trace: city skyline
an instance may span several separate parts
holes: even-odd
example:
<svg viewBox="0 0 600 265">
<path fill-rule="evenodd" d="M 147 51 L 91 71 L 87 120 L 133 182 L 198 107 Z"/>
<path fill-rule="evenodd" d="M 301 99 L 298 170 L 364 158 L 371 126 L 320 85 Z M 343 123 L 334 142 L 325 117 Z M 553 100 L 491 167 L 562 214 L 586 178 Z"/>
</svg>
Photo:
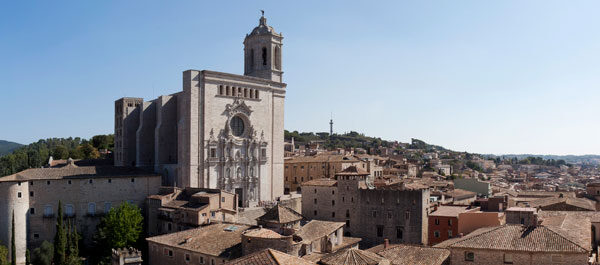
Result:
<svg viewBox="0 0 600 265">
<path fill-rule="evenodd" d="M 550 154 L 597 154 L 600 142 L 597 137 L 600 127 L 595 121 L 599 110 L 594 103 L 600 98 L 597 62 L 600 56 L 596 48 L 600 42 L 596 3 L 526 2 L 480 3 L 474 2 L 418 4 L 409 3 L 349 4 L 343 2 L 325 3 L 317 9 L 311 4 L 274 5 L 270 2 L 258 3 L 237 2 L 236 6 L 192 3 L 169 5 L 153 2 L 113 3 L 101 6 L 93 3 L 74 3 L 68 6 L 40 3 L 34 6 L 21 3 L 7 3 L 0 13 L 0 57 L 5 58 L 0 64 L 3 98 L 1 123 L 5 124 L 0 139 L 26 144 L 42 138 L 63 137 L 88 137 L 113 132 L 113 109 L 109 106 L 120 96 L 140 96 L 147 100 L 181 90 L 181 73 L 188 69 L 243 73 L 242 42 L 249 26 L 257 23 L 262 8 L 269 23 L 286 38 L 283 55 L 284 82 L 288 84 L 286 97 L 285 128 L 290 131 L 325 132 L 329 130 L 329 118 L 333 112 L 334 132 L 356 131 L 371 136 L 408 143 L 412 137 L 458 151 L 501 154 L 514 153 Z"/>
</svg>

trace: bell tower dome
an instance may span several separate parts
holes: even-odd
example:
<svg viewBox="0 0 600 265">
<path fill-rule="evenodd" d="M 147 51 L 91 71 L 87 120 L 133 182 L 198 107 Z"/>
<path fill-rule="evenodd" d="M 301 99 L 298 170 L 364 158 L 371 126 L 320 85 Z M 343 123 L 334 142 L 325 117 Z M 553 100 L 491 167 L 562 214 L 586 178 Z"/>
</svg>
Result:
<svg viewBox="0 0 600 265">
<path fill-rule="evenodd" d="M 267 25 L 267 21 L 264 15 L 264 11 L 261 10 L 262 15 L 259 21 L 259 25 L 253 29 L 251 33 L 246 35 L 244 42 L 245 66 L 244 71 L 244 75 L 257 77 L 271 80 L 277 82 L 283 82 L 282 77 L 282 41 L 283 37 L 281 33 L 276 33 L 273 27 Z"/>
</svg>

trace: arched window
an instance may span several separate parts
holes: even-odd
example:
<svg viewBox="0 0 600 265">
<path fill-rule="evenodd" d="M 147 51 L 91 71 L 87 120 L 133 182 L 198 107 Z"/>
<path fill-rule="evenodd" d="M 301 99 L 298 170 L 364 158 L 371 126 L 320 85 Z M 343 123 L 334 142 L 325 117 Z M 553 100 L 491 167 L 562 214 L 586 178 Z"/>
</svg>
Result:
<svg viewBox="0 0 600 265">
<path fill-rule="evenodd" d="M 262 49 L 262 63 L 263 65 L 267 65 L 267 49 L 268 48 L 264 47 Z"/>
<path fill-rule="evenodd" d="M 241 179 L 242 175 L 242 172 L 241 167 L 239 167 L 237 168 L 236 177 L 237 179 Z"/>
<path fill-rule="evenodd" d="M 223 85 L 219 85 L 219 95 L 223 95 L 224 94 L 224 90 Z"/>
<path fill-rule="evenodd" d="M 250 89 L 250 98 L 254 98 L 254 89 Z"/>
<path fill-rule="evenodd" d="M 248 96 L 248 89 L 246 88 L 244 88 L 244 97 L 247 98 Z"/>
<path fill-rule="evenodd" d="M 96 211 L 96 204 L 92 202 L 93 203 L 89 203 L 88 206 L 88 214 L 90 215 L 94 215 Z"/>
<path fill-rule="evenodd" d="M 259 97 L 259 92 L 257 89 L 255 92 L 255 98 L 258 99 Z"/>
</svg>

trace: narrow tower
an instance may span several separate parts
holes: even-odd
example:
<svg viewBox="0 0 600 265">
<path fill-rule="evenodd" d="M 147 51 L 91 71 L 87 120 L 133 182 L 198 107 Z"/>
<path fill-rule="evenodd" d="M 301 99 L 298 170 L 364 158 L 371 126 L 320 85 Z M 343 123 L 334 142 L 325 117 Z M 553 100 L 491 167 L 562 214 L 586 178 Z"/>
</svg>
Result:
<svg viewBox="0 0 600 265">
<path fill-rule="evenodd" d="M 330 136 L 334 135 L 333 134 L 333 121 L 331 117 L 330 121 L 329 125 L 330 123 Z"/>
<path fill-rule="evenodd" d="M 282 41 L 283 37 L 281 33 L 277 34 L 272 27 L 267 25 L 267 21 L 264 15 L 264 11 L 261 10 L 262 15 L 259 21 L 259 25 L 253 29 L 251 33 L 246 35 L 244 42 L 245 64 L 244 75 L 258 77 L 271 80 L 277 82 L 282 82 L 282 46 Z"/>
</svg>

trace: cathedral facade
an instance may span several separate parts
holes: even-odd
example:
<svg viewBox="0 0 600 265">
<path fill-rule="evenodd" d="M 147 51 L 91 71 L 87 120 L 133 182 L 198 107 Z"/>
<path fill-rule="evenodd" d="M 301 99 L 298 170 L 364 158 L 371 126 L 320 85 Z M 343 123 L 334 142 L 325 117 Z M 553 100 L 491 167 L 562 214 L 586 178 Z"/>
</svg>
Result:
<svg viewBox="0 0 600 265">
<path fill-rule="evenodd" d="M 272 201 L 283 194 L 284 104 L 286 84 L 282 82 L 282 36 L 268 25 L 263 15 L 258 24 L 244 39 L 244 75 L 226 73 L 204 70 L 188 70 L 183 72 L 183 91 L 148 101 L 138 98 L 122 98 L 115 101 L 115 143 L 114 166 L 135 166 L 151 170 L 163 176 L 163 185 L 186 187 L 216 188 L 237 193 L 239 206 L 247 207 L 261 201 Z"/>
</svg>

